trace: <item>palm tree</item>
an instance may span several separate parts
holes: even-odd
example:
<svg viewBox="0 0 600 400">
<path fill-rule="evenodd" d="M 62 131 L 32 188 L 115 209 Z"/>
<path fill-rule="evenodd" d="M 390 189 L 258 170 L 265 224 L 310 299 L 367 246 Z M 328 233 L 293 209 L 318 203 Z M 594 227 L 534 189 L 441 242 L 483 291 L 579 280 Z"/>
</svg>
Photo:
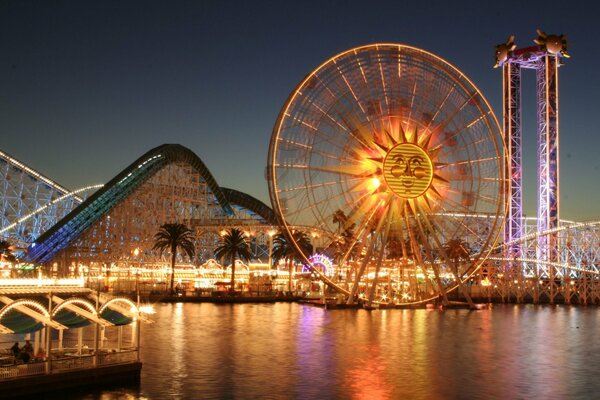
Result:
<svg viewBox="0 0 600 400">
<path fill-rule="evenodd" d="M 227 256 L 231 257 L 232 265 L 231 281 L 230 286 L 231 290 L 234 290 L 235 276 L 235 265 L 236 257 L 245 260 L 249 260 L 251 256 L 250 248 L 246 237 L 242 231 L 236 228 L 231 228 L 221 238 L 221 243 L 215 250 L 214 254 L 217 259 Z"/>
<path fill-rule="evenodd" d="M 178 249 L 183 251 L 191 259 L 193 259 L 195 253 L 194 238 L 194 232 L 183 224 L 177 223 L 170 223 L 162 225 L 154 237 L 155 243 L 152 250 L 159 250 L 161 255 L 167 250 L 169 250 L 171 254 L 171 268 L 170 291 L 172 296 L 174 293 L 174 287 L 175 263 Z"/>
<path fill-rule="evenodd" d="M 470 249 L 468 244 L 458 239 L 451 239 L 444 245 L 444 250 L 448 258 L 452 261 L 451 266 L 459 287 L 459 290 L 462 292 L 471 308 L 476 308 L 470 296 L 463 286 L 462 280 L 459 274 L 458 267 L 460 260 L 470 261 Z"/>
<path fill-rule="evenodd" d="M 338 224 L 338 233 L 340 233 L 348 220 L 348 218 L 345 214 L 341 209 L 339 209 L 334 212 L 332 219 L 332 222 Z"/>
<path fill-rule="evenodd" d="M 291 293 L 292 272 L 293 272 L 292 264 L 294 260 L 302 260 L 301 256 L 293 245 L 284 234 L 280 233 L 273 238 L 273 246 L 272 257 L 274 262 L 276 263 L 280 260 L 285 259 L 289 273 L 289 284 L 288 289 Z M 309 237 L 304 231 L 293 231 L 292 238 L 294 240 L 306 255 L 312 252 L 312 245 Z"/>
</svg>

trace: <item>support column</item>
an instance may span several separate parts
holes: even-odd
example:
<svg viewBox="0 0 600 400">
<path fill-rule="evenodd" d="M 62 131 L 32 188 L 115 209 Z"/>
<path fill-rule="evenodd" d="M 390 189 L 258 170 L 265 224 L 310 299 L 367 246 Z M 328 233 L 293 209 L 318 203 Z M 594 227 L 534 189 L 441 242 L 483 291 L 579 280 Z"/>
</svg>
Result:
<svg viewBox="0 0 600 400">
<path fill-rule="evenodd" d="M 503 290 L 506 296 L 506 300 L 510 301 L 511 295 L 515 294 L 517 302 L 522 302 L 523 274 L 532 275 L 532 271 L 524 271 L 524 266 L 522 262 L 516 260 L 522 258 L 522 243 L 514 243 L 523 236 L 522 165 L 522 140 L 521 117 L 521 64 L 506 61 L 503 65 L 503 118 L 504 138 L 507 154 L 505 171 L 507 179 L 506 196 L 508 205 L 504 236 L 504 242 L 509 244 L 505 247 L 505 258 L 509 261 L 505 264 L 504 273 L 505 277 Z"/>
<path fill-rule="evenodd" d="M 78 329 L 78 354 L 80 355 L 82 354 L 83 342 L 83 327 L 79 328 Z"/>
<path fill-rule="evenodd" d="M 64 332 L 63 329 L 61 329 L 59 330 L 58 347 L 59 351 L 63 352 L 63 336 Z"/>
<path fill-rule="evenodd" d="M 557 277 L 557 268 L 547 263 L 555 263 L 559 261 L 558 234 L 556 230 L 559 226 L 559 214 L 558 199 L 559 194 L 558 139 L 558 60 L 556 55 L 546 54 L 540 61 L 536 70 L 537 82 L 538 114 L 538 233 L 542 234 L 538 238 L 537 257 L 542 266 L 541 277 L 549 279 L 549 302 L 553 304 L 558 288 L 555 281 Z M 547 235 L 542 233 L 550 231 Z"/>
<path fill-rule="evenodd" d="M 45 373 L 47 374 L 51 373 L 52 352 L 51 345 L 51 336 L 52 328 L 48 325 L 45 330 L 45 338 L 44 336 L 45 342 L 46 358 Z"/>
<path fill-rule="evenodd" d="M 38 354 L 40 346 L 41 336 L 41 331 L 37 331 L 34 333 L 33 354 L 34 357 Z"/>
<path fill-rule="evenodd" d="M 46 356 L 45 369 L 45 374 L 50 374 L 52 370 L 52 358 L 51 339 L 51 335 L 52 327 L 46 323 L 46 327 L 44 331 L 45 335 L 44 334 Z M 49 318 L 52 319 L 52 312 L 53 308 L 52 295 L 53 294 L 49 293 L 48 298 L 48 306 Z"/>
</svg>

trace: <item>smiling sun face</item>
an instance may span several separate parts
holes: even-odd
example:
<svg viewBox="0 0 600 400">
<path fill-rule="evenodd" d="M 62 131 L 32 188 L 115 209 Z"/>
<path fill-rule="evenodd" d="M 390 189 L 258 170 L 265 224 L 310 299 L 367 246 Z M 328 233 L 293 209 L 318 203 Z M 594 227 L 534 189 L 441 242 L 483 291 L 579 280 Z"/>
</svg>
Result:
<svg viewBox="0 0 600 400">
<path fill-rule="evenodd" d="M 433 164 L 428 154 L 420 146 L 410 143 L 400 143 L 390 149 L 385 157 L 383 164 L 383 176 L 387 185 L 392 192 L 403 198 L 415 198 L 421 196 L 429 187 L 433 179 Z"/>
<path fill-rule="evenodd" d="M 441 148 L 439 141 L 434 139 L 439 132 L 416 129 L 416 123 L 404 122 L 401 117 L 397 117 L 384 124 L 379 129 L 357 128 L 364 145 L 361 150 L 355 153 L 355 157 L 362 158 L 362 168 L 363 176 L 368 176 L 382 183 L 380 186 L 362 187 L 368 191 L 362 194 L 389 194 L 392 207 L 403 210 L 406 205 L 412 214 L 420 207 L 431 210 L 436 207 L 448 187 L 448 181 L 440 173 L 444 168 L 445 164 L 438 159 Z M 403 125 L 409 126 L 405 131 Z"/>
</svg>

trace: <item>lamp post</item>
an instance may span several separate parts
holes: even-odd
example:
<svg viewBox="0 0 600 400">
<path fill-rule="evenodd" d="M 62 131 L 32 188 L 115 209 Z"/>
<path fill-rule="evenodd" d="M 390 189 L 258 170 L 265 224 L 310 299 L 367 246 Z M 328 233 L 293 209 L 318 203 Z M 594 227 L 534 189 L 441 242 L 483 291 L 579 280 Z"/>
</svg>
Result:
<svg viewBox="0 0 600 400">
<path fill-rule="evenodd" d="M 136 298 L 137 304 L 138 310 L 140 305 L 139 284 L 139 276 L 141 272 L 141 259 L 138 257 L 140 253 L 140 249 L 139 248 L 135 248 L 133 252 L 134 255 L 138 262 L 138 267 L 135 271 L 136 283 Z"/>
<path fill-rule="evenodd" d="M 136 285 L 136 299 L 137 317 L 135 323 L 135 332 L 136 358 L 138 362 L 140 358 L 140 330 L 141 326 L 140 313 L 140 305 L 139 282 L 139 276 L 141 272 L 141 258 L 139 257 L 140 253 L 140 248 L 135 248 L 133 253 L 138 262 L 138 267 L 135 271 Z"/>
<path fill-rule="evenodd" d="M 99 324 L 96 320 L 94 340 L 94 364 L 96 367 L 99 363 L 99 359 L 98 355 L 99 351 L 99 341 L 100 337 Z M 100 286 L 104 276 L 100 273 L 97 277 L 97 282 L 96 311 L 96 315 L 99 319 L 100 315 L 100 306 L 99 308 L 100 300 Z"/>
</svg>

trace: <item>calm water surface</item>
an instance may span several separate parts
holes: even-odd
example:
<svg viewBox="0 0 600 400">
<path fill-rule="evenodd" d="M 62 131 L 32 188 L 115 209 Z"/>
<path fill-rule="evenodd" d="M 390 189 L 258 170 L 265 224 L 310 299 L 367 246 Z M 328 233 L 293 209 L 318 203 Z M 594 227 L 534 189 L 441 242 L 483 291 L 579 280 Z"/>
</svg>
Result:
<svg viewBox="0 0 600 400">
<path fill-rule="evenodd" d="M 155 324 L 142 326 L 143 366 L 140 386 L 136 388 L 121 388 L 78 394 L 79 399 L 443 399 L 591 399 L 600 397 L 600 309 L 544 306 L 496 306 L 492 309 L 479 311 L 457 310 L 444 311 L 406 310 L 367 311 L 361 310 L 326 310 L 302 305 L 281 303 L 224 305 L 206 304 L 156 304 Z"/>
</svg>

